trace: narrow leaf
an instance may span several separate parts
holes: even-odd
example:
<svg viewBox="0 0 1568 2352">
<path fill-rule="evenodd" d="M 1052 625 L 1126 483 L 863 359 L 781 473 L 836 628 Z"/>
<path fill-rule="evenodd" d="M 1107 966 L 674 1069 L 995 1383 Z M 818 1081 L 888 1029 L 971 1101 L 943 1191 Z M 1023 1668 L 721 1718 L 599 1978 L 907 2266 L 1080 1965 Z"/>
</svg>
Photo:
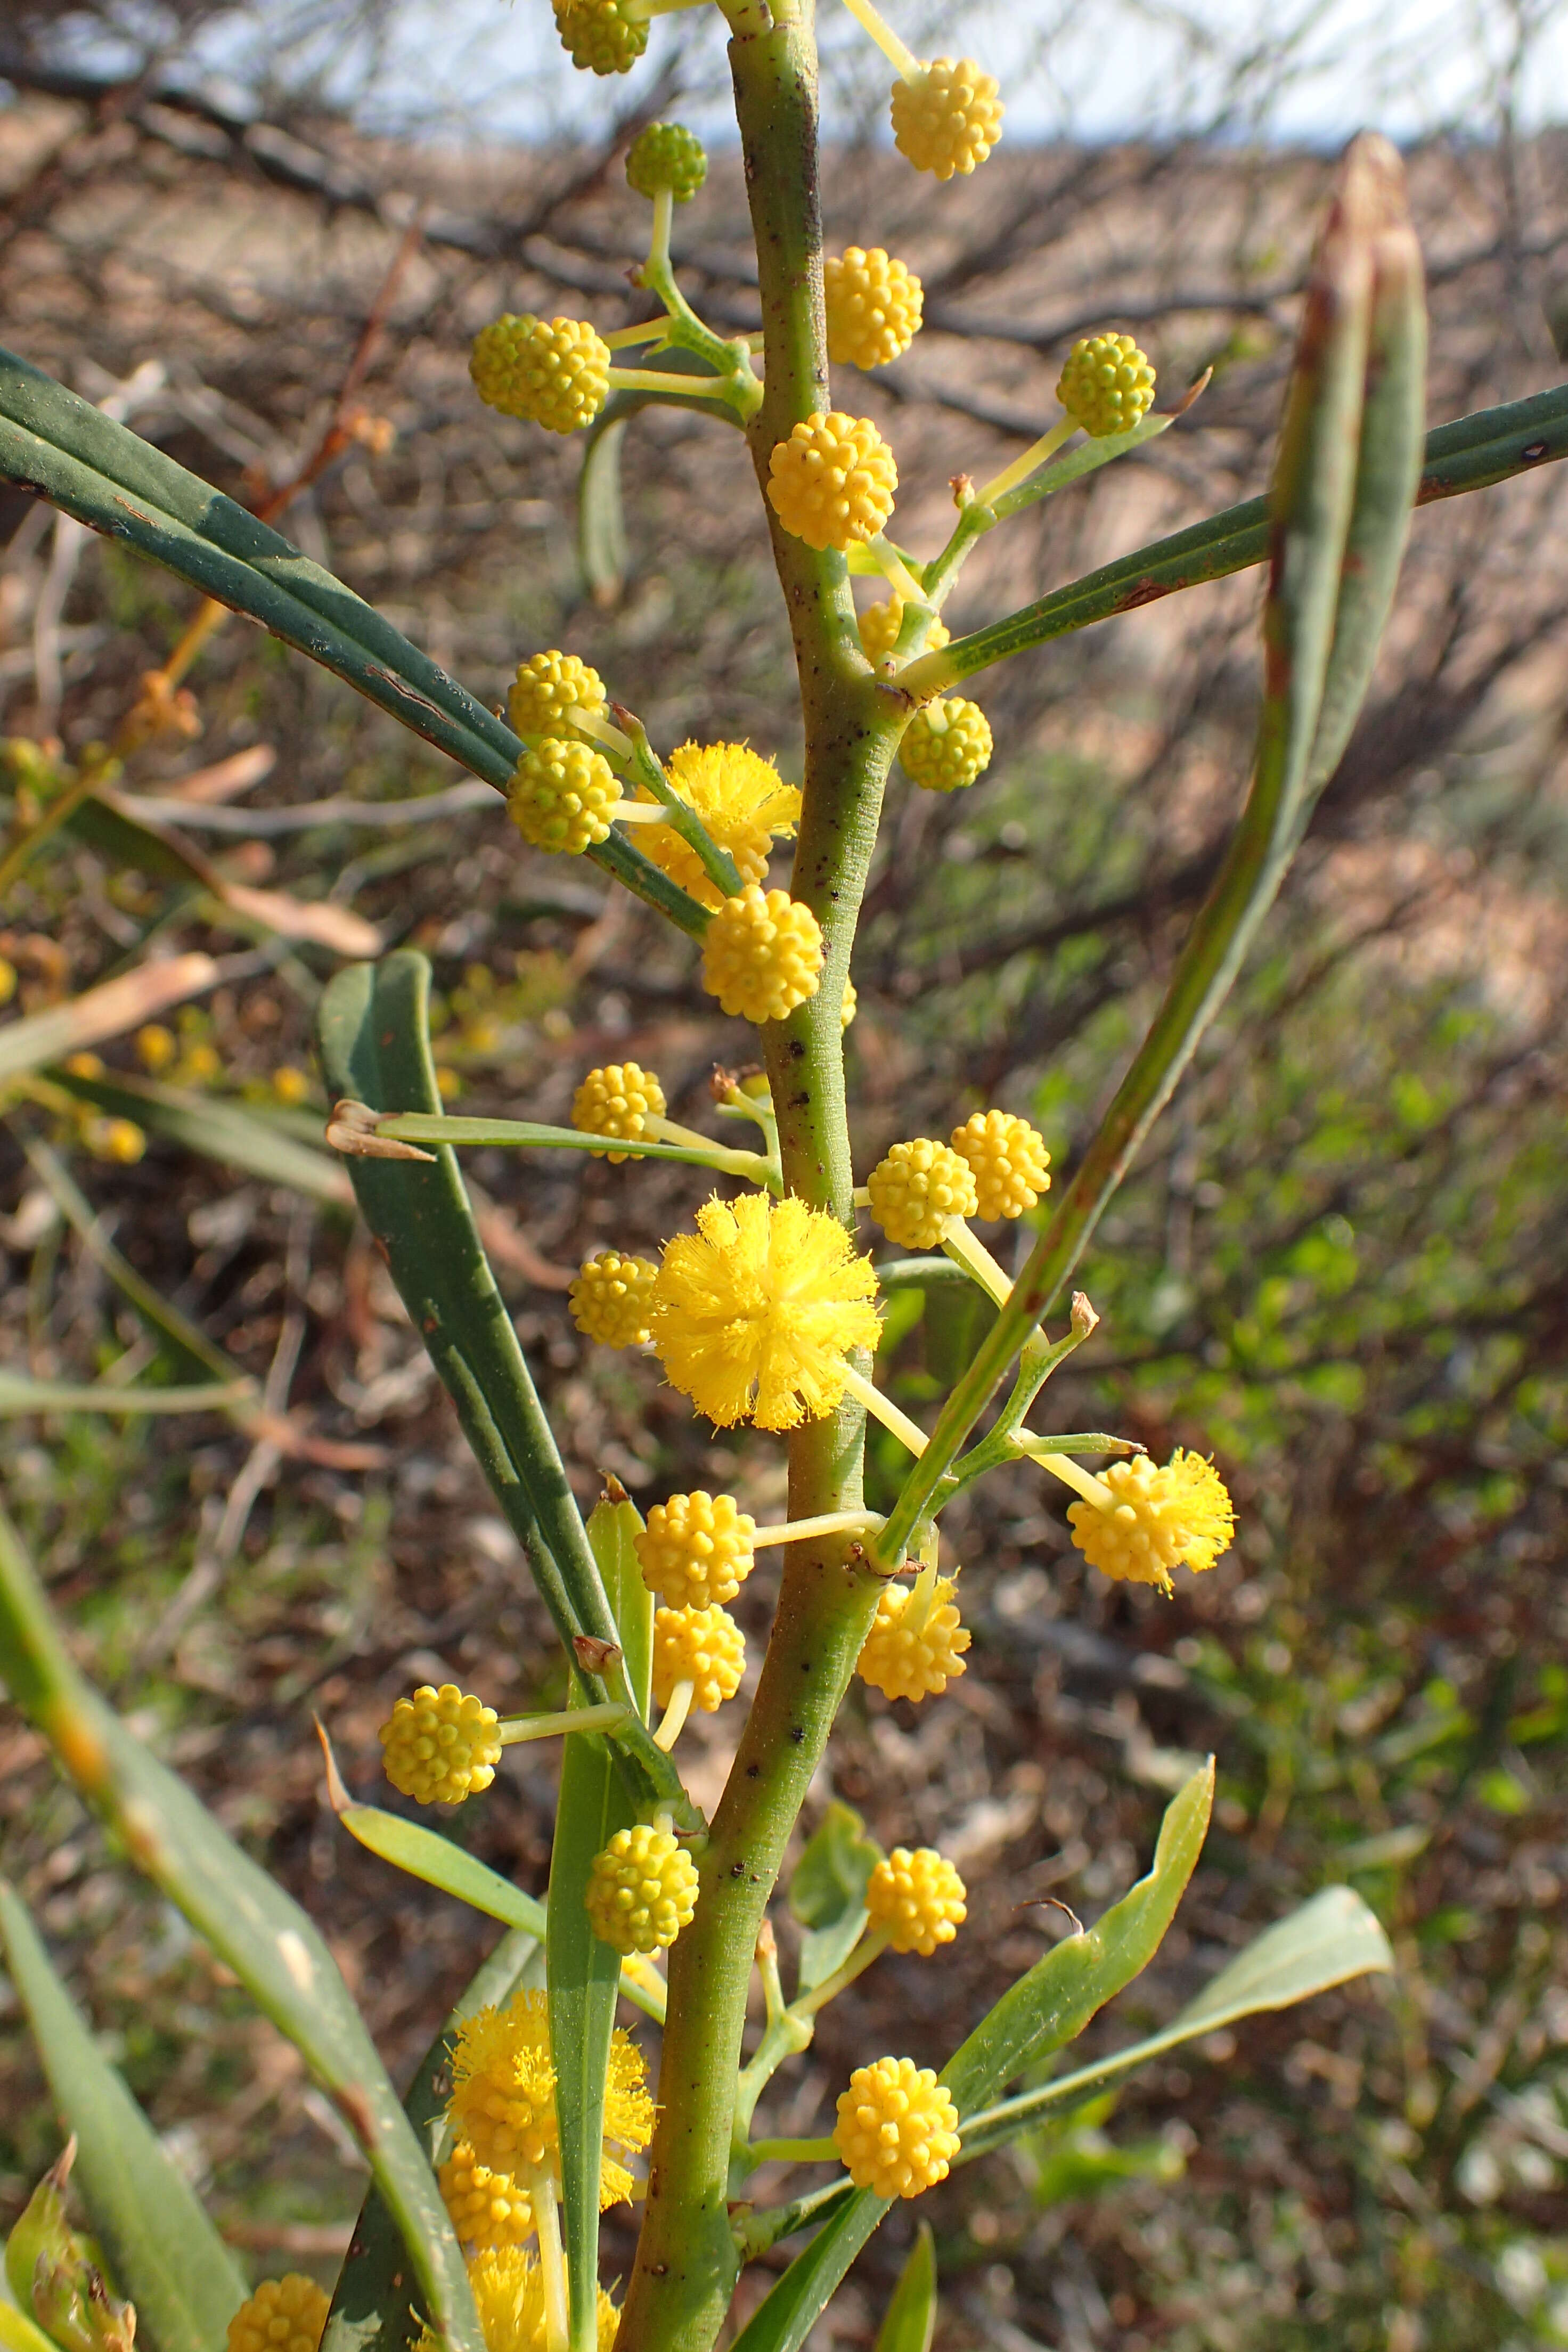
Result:
<svg viewBox="0 0 1568 2352">
<path fill-rule="evenodd" d="M 923 2220 L 918 2224 L 914 2243 L 906 2261 L 876 2340 L 874 2352 L 931 2352 L 937 2314 L 937 2270 L 931 2225 Z"/>
<path fill-rule="evenodd" d="M 397 2222 L 431 2314 L 459 2352 L 485 2352 L 466 2271 L 426 2158 L 406 2120 L 343 1979 L 311 1919 L 222 1832 L 193 1794 L 132 1735 L 70 1664 L 31 1564 L 9 1522 L 0 1514 L 0 1666 L 14 1698 L 47 1739 L 82 1795 L 119 1837 L 132 1862 L 172 1900 L 298 2050 L 361 2146 Z"/>
<path fill-rule="evenodd" d="M 254 1389 L 248 1381 L 170 1388 L 116 1387 L 110 1383 L 80 1384 L 38 1381 L 22 1373 L 0 1372 L 0 1417 L 61 1412 L 87 1412 L 127 1417 L 230 1410 L 254 1398 Z"/>
<path fill-rule="evenodd" d="M 64 1059 L 67 1055 L 112 1038 L 155 1017 L 161 1012 L 211 989 L 218 977 L 217 965 L 205 954 L 190 953 L 142 967 L 94 988 L 63 1004 L 0 1024 L 0 1079 L 8 1079 Z"/>
<path fill-rule="evenodd" d="M 803 1851 L 790 1883 L 789 1907 L 803 1929 L 798 1963 L 798 1990 L 804 1992 L 825 1981 L 844 1963 L 858 1940 L 867 1922 L 866 1889 L 883 1852 L 866 1833 L 861 1816 L 835 1799 Z"/>
<path fill-rule="evenodd" d="M 0 1942 L 62 2120 L 78 2140 L 77 2175 L 92 2228 L 103 2242 L 116 2287 L 137 2307 L 138 2331 L 162 2352 L 213 2352 L 248 2290 L 243 2274 L 116 2070 L 102 2057 L 91 2031 L 57 1974 L 23 1903 L 9 1885 L 0 1880 Z"/>
<path fill-rule="evenodd" d="M 51 1081 L 111 1116 L 120 1116 L 218 1163 L 336 1207 L 353 1204 L 353 1184 L 342 1164 L 325 1151 L 302 1142 L 266 1112 L 218 1097 L 121 1076 L 89 1079 L 58 1067 L 49 1071 Z"/>
<path fill-rule="evenodd" d="M 617 604 L 625 583 L 628 562 L 621 481 L 622 455 L 627 418 L 613 417 L 599 421 L 589 434 L 578 485 L 578 545 L 584 580 L 594 603 L 604 609 Z"/>
</svg>

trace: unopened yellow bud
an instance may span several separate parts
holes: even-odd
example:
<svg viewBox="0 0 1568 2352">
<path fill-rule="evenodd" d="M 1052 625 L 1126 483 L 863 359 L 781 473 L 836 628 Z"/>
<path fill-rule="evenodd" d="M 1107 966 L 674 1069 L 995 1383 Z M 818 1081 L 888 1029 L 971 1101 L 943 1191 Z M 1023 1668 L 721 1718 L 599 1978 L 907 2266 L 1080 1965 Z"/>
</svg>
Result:
<svg viewBox="0 0 1568 2352">
<path fill-rule="evenodd" d="M 925 66 L 914 80 L 894 83 L 889 111 L 897 147 L 917 169 L 931 172 L 943 183 L 956 173 L 968 174 L 988 157 L 1001 137 L 1002 110 L 996 79 L 970 59 L 939 58 Z"/>
<path fill-rule="evenodd" d="M 226 2334 L 228 2352 L 318 2352 L 330 2310 L 331 2298 L 314 2281 L 300 2273 L 289 2273 L 279 2280 L 263 2281 L 228 2323 Z"/>
<path fill-rule="evenodd" d="M 295 1066 L 282 1065 L 273 1070 L 270 1080 L 271 1090 L 276 1099 L 286 1107 L 297 1107 L 307 1100 L 310 1092 L 310 1081 L 307 1073 Z"/>
<path fill-rule="evenodd" d="M 678 1685 L 690 1681 L 694 1685 L 693 1705 L 702 1712 L 713 1712 L 739 1690 L 746 1661 L 743 1632 L 721 1606 L 715 1605 L 701 1609 L 658 1609 L 654 1616 L 653 1693 L 659 1706 L 668 1706 Z"/>
<path fill-rule="evenodd" d="M 590 1070 L 575 1091 L 571 1114 L 572 1126 L 579 1131 L 629 1140 L 643 1135 L 649 1117 L 661 1118 L 667 1109 L 666 1100 L 658 1077 L 630 1060 L 625 1064 L 604 1066 Z M 641 1155 L 614 1151 L 605 1156 L 613 1165 Z"/>
<path fill-rule="evenodd" d="M 972 785 L 989 764 L 993 750 L 992 731 L 984 715 L 976 705 L 959 697 L 942 698 L 916 711 L 906 728 L 900 747 L 900 761 L 912 782 L 923 789 L 950 792 Z"/>
<path fill-rule="evenodd" d="M 877 1864 L 867 1885 L 866 1903 L 872 1929 L 886 1932 L 893 1951 L 931 1956 L 938 1945 L 951 1942 L 966 1916 L 965 1886 L 955 1866 L 935 1850 L 897 1848 Z"/>
<path fill-rule="evenodd" d="M 838 2098 L 834 2141 L 855 2186 L 884 2198 L 914 2198 L 946 2177 L 961 2145 L 956 2106 L 931 2068 L 917 2068 L 911 2060 L 889 2057 L 853 2071 L 847 2090 Z"/>
<path fill-rule="evenodd" d="M 903 623 L 904 600 L 897 594 L 870 605 L 858 617 L 858 631 L 868 660 L 876 665 L 891 656 Z M 933 616 L 926 626 L 925 649 L 934 652 L 951 642 L 951 632 L 940 617 Z"/>
<path fill-rule="evenodd" d="M 481 2164 L 470 2145 L 460 2141 L 438 2170 L 439 2186 L 456 2234 L 465 2247 L 475 2252 L 525 2243 L 534 2226 L 531 2199 L 511 2176 Z"/>
<path fill-rule="evenodd" d="M 162 1024 L 147 1024 L 137 1032 L 134 1043 L 137 1055 L 144 1068 L 155 1076 L 169 1067 L 178 1056 L 178 1045 L 173 1032 Z"/>
<path fill-rule="evenodd" d="M 481 400 L 502 414 L 531 419 L 548 430 L 565 436 L 591 423 L 607 398 L 611 352 L 590 324 L 561 317 L 546 321 L 531 314 L 507 315 L 482 330 L 470 352 L 469 373 Z"/>
<path fill-rule="evenodd" d="M 624 1348 L 646 1344 L 650 1337 L 648 1310 L 658 1269 L 650 1260 L 605 1249 L 584 1260 L 569 1290 L 569 1305 L 574 1321 L 581 1333 L 603 1345 Z"/>
<path fill-rule="evenodd" d="M 879 536 L 892 512 L 899 478 L 893 453 L 872 421 L 836 412 L 818 412 L 795 425 L 788 439 L 776 444 L 771 455 L 767 496 L 784 530 L 818 551 L 832 548 L 840 551 Z"/>
<path fill-rule="evenodd" d="M 918 1632 L 909 1630 L 902 1622 L 913 1596 L 913 1590 L 889 1583 L 879 1597 L 876 1615 L 858 1661 L 859 1677 L 891 1699 L 903 1698 L 917 1702 L 929 1695 L 942 1695 L 949 1680 L 964 1674 L 963 1654 L 970 1647 L 971 1636 L 952 1601 L 953 1581 L 942 1578 L 936 1584 L 931 1608 Z"/>
<path fill-rule="evenodd" d="M 974 1216 L 977 1209 L 976 1182 L 967 1161 L 950 1147 L 929 1139 L 917 1139 L 895 1145 L 868 1179 L 870 1211 L 892 1242 L 908 1248 L 931 1248 L 940 1244 L 948 1218 Z"/>
<path fill-rule="evenodd" d="M 392 1716 L 380 1730 L 386 1778 L 403 1793 L 423 1803 L 438 1802 L 454 1805 L 491 1784 L 501 1749 L 495 1734 L 498 1714 L 476 1697 L 447 1683 L 437 1689 L 427 1685 L 396 1702 Z"/>
<path fill-rule="evenodd" d="M 1152 407 L 1155 385 L 1154 369 L 1131 336 L 1110 333 L 1080 340 L 1073 345 L 1058 382 L 1057 395 L 1062 406 L 1091 437 L 1106 437 L 1131 430 Z"/>
<path fill-rule="evenodd" d="M 1049 1186 L 1049 1154 L 1038 1131 L 1024 1118 L 997 1109 L 976 1113 L 952 1132 L 952 1147 L 967 1161 L 974 1176 L 979 1219 L 1016 1218 L 1034 1206 Z"/>
<path fill-rule="evenodd" d="M 607 698 L 603 681 L 595 668 L 575 656 L 551 649 L 535 654 L 520 664 L 508 695 L 508 715 L 513 730 L 521 736 L 573 738 L 579 714 L 599 719 L 605 713 Z"/>
<path fill-rule="evenodd" d="M 509 814 L 529 845 L 550 853 L 580 854 L 609 837 L 612 811 L 620 797 L 619 785 L 603 755 L 585 742 L 546 737 L 523 754 L 512 775 L 508 794 Z"/>
<path fill-rule="evenodd" d="M 810 908 L 781 889 L 764 890 L 751 883 L 738 896 L 725 899 L 711 918 L 704 939 L 702 973 L 704 989 L 717 997 L 724 1013 L 757 1023 L 783 1018 L 816 992 L 825 955 L 821 929 Z"/>
<path fill-rule="evenodd" d="M 733 1496 L 697 1491 L 674 1495 L 650 1508 L 646 1527 L 633 1538 L 645 1586 L 673 1609 L 701 1608 L 732 1600 L 754 1566 L 755 1519 L 740 1510 Z"/>
<path fill-rule="evenodd" d="M 133 1165 L 144 1155 L 147 1139 L 142 1129 L 133 1122 L 122 1118 L 93 1117 L 84 1120 L 81 1131 L 84 1143 L 95 1158 L 116 1164 Z"/>
<path fill-rule="evenodd" d="M 648 35 L 647 16 L 631 14 L 618 0 L 552 0 L 557 32 L 574 66 L 600 76 L 626 72 L 646 49 Z"/>
<path fill-rule="evenodd" d="M 866 249 L 851 246 L 840 256 L 828 256 L 823 264 L 829 359 L 834 365 L 851 364 L 865 371 L 889 362 L 907 351 L 921 323 L 922 281 L 903 264 L 879 247 Z"/>
<path fill-rule="evenodd" d="M 695 1864 L 669 1831 L 640 1822 L 616 1832 L 591 1864 L 584 1902 L 595 1936 L 624 1954 L 653 1952 L 669 1947 L 694 1916 L 700 1880 Z"/>
</svg>

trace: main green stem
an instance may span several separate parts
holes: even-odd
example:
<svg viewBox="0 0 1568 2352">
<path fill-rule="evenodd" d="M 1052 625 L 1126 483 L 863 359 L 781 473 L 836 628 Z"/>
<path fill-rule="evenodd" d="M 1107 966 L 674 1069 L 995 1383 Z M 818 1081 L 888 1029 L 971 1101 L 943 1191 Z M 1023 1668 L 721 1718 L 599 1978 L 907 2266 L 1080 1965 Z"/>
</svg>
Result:
<svg viewBox="0 0 1568 2352">
<path fill-rule="evenodd" d="M 670 1950 L 669 1991 L 646 2212 L 617 2343 L 619 2352 L 710 2352 L 729 2309 L 741 2263 L 728 2205 L 731 2132 L 754 1944 L 794 1823 L 823 1752 L 876 1606 L 879 1582 L 860 1570 L 854 1538 L 844 1535 L 788 1548 L 775 1622 L 753 1703 L 703 1856 L 698 1915 Z M 859 645 L 845 558 L 785 535 L 766 508 L 795 649 L 805 726 L 804 803 L 791 889 L 822 924 L 826 961 L 818 992 L 790 1018 L 763 1030 L 787 1191 L 849 1222 L 853 1180 L 845 1100 L 840 1007 L 889 767 L 905 715 L 872 677 Z M 764 500 L 770 453 L 798 421 L 828 407 L 816 148 L 816 59 L 809 5 L 795 22 L 736 35 L 730 53 L 758 259 L 765 343 L 764 400 L 747 434 Z M 793 1433 L 788 1464 L 790 1518 L 816 1517 L 860 1507 L 863 1414 L 852 1403 Z"/>
</svg>

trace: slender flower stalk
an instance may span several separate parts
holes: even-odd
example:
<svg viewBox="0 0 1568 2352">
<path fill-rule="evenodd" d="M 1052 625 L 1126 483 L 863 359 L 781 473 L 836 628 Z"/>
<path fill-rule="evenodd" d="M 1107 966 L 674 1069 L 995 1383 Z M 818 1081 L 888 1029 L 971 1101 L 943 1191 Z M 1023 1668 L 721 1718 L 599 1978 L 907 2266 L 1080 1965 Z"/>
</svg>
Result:
<svg viewBox="0 0 1568 2352">
<path fill-rule="evenodd" d="M 846 5 L 904 80 L 912 82 L 922 70 L 921 62 L 886 22 L 870 0 L 846 0 Z"/>
<path fill-rule="evenodd" d="M 633 1710 L 622 1702 L 613 1701 L 580 1708 L 527 1717 L 502 1718 L 497 1726 L 494 1736 L 502 1748 L 572 1733 L 600 1731 L 608 1733 L 621 1729 L 631 1717 Z"/>
<path fill-rule="evenodd" d="M 1022 483 L 1054 455 L 1079 429 L 1079 419 L 1067 414 L 1050 430 L 1033 444 L 1016 459 L 974 493 L 974 504 L 986 509 Z"/>
<path fill-rule="evenodd" d="M 917 1456 L 923 1452 L 927 1442 L 925 1433 L 868 1379 L 852 1366 L 847 1366 L 845 1371 L 845 1388 L 863 1407 Z"/>
</svg>

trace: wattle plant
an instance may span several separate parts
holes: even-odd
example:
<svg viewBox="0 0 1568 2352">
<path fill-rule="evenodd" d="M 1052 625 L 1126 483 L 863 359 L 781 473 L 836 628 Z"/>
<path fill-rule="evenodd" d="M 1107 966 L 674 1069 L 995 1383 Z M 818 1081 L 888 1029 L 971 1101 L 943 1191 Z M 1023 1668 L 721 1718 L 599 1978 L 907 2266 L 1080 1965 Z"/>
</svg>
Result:
<svg viewBox="0 0 1568 2352">
<path fill-rule="evenodd" d="M 1148 1874 L 1099 1921 L 1051 1948 L 934 2071 L 900 2051 L 864 2053 L 820 2140 L 754 2134 L 765 2088 L 810 2045 L 820 2009 L 889 1948 L 940 1965 L 967 1915 L 959 1872 L 931 1849 L 880 1851 L 834 1805 L 795 1863 L 794 1992 L 769 1915 L 803 1804 L 853 1678 L 927 1706 L 973 1666 L 959 1563 L 942 1557 L 943 1510 L 998 1465 L 1027 1461 L 1072 1491 L 1071 1538 L 1095 1570 L 1158 1587 L 1213 1566 L 1235 1527 L 1221 1474 L 1198 1454 L 1154 1464 L 1130 1440 L 1052 1427 L 1046 1384 L 1098 1319 L 1069 1280 L 1097 1223 L 1228 990 L 1352 730 L 1392 600 L 1413 504 L 1491 483 L 1568 447 L 1563 391 L 1423 434 L 1422 276 L 1396 156 L 1375 138 L 1350 149 L 1318 240 L 1271 490 L 956 638 L 941 616 L 978 539 L 1169 428 L 1146 358 L 1110 321 L 1061 369 L 1057 426 L 989 483 L 958 474 L 948 543 L 926 556 L 893 541 L 897 456 L 828 364 L 880 365 L 920 329 L 920 280 L 874 243 L 824 262 L 819 223 L 816 49 L 810 0 L 722 0 L 756 245 L 763 331 L 725 339 L 696 315 L 672 274 L 669 225 L 707 169 L 689 131 L 656 124 L 630 150 L 628 178 L 653 206 L 646 323 L 601 335 L 587 320 L 504 317 L 479 334 L 471 361 L 477 396 L 556 434 L 589 429 L 591 482 L 621 418 L 650 402 L 692 406 L 746 438 L 796 654 L 805 751 L 798 789 L 754 749 L 689 742 L 661 755 L 592 668 L 559 648 L 523 651 L 503 719 L 273 530 L 16 357 L 0 362 L 0 472 L 259 622 L 486 780 L 536 848 L 590 858 L 689 938 L 703 987 L 755 1031 L 765 1077 L 735 1082 L 717 1108 L 731 1141 L 672 1123 L 658 1076 L 629 1063 L 584 1072 L 569 1129 L 444 1114 L 428 1049 L 426 964 L 414 953 L 343 970 L 324 994 L 318 1046 L 336 1108 L 328 1135 L 557 1628 L 572 1685 L 564 1712 L 500 1718 L 482 1693 L 426 1687 L 401 1699 L 383 1734 L 388 1778 L 433 1814 L 430 1827 L 354 1801 L 326 1750 L 331 1801 L 362 1843 L 508 1927 L 400 2101 L 317 1929 L 82 1682 L 13 1532 L 0 1520 L 0 1671 L 87 1801 L 298 2049 L 366 2156 L 374 2182 L 331 2296 L 292 2276 L 254 2293 L 69 2003 L 17 1896 L 0 1887 L 0 1934 L 75 2151 L 93 2247 L 67 2219 L 68 2158 L 41 2183 L 7 2248 L 6 2352 L 150 2343 L 161 2352 L 391 2352 L 444 2343 L 457 2352 L 706 2352 L 725 2332 L 742 2269 L 776 2247 L 797 2249 L 734 2339 L 743 2352 L 795 2352 L 889 2206 L 1102 2090 L 1146 2054 L 1392 1962 L 1382 1931 L 1348 1889 L 1331 1889 L 1262 1937 L 1155 2041 L 1053 2076 L 1046 2065 L 1154 1955 L 1203 1844 L 1213 1769 L 1174 1797 Z M 858 1180 L 843 1064 L 857 922 L 887 791 L 966 789 L 993 754 L 984 711 L 953 690 L 1061 633 L 1266 559 L 1265 668 L 1254 774 L 1227 855 L 1100 1129 L 1066 1182 L 1053 1181 L 1047 1139 L 1006 1108 L 955 1104 L 949 1137 L 904 1139 Z M 614 1487 L 584 1525 L 471 1216 L 457 1156 L 466 1145 L 564 1148 L 605 1157 L 628 1186 L 650 1157 L 690 1167 L 689 1223 L 653 1261 L 607 1248 L 581 1267 L 571 1312 L 595 1344 L 650 1350 L 702 1421 L 774 1433 L 788 1456 L 787 1518 L 762 1527 L 725 1493 L 673 1494 L 642 1517 Z M 916 59 L 864 0 L 850 4 L 895 65 L 890 128 L 910 163 L 959 187 L 1002 135 L 996 84 L 971 60 Z M 487 1870 L 437 1825 L 489 1785 L 510 1743 L 564 1741 L 547 1903 Z M 996 1312 L 929 1428 L 892 1405 L 873 1375 L 887 1297 L 973 1284 Z M 682 1784 L 678 1741 L 691 1709 L 740 1708 L 746 1644 L 725 1604 L 778 1554 L 776 1612 L 721 1799 L 706 1819 Z M 557 0 L 561 39 L 585 71 L 630 70 L 664 0 Z M 929 2344 L 937 2277 L 922 2231 L 881 2341 Z M 598 2275 L 601 2207 L 643 2195 L 637 2251 L 617 2309 Z M 885 1514 L 865 1507 L 860 1463 L 868 1412 L 905 1446 L 908 1472 Z M 1029 1216 L 1035 1241 L 1010 1277 L 973 1226 Z M 804 2168 L 773 2202 L 752 2193 L 763 2164 Z M 890 592 L 858 621 L 850 581 L 873 572 Z M 788 884 L 768 882 L 777 844 L 794 838 Z M 764 2021 L 747 2043 L 754 1977 Z"/>
</svg>

